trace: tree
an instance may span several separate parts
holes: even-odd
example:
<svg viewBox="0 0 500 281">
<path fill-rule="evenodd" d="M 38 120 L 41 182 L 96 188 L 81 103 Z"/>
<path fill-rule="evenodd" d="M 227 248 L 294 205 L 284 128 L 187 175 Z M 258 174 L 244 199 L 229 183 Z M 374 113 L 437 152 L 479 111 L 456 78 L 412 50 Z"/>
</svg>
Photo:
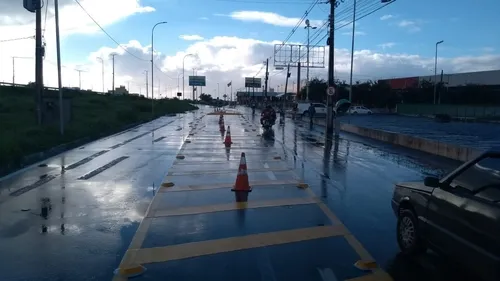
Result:
<svg viewBox="0 0 500 281">
<path fill-rule="evenodd" d="M 209 94 L 202 93 L 201 95 L 200 93 L 199 99 L 204 102 L 209 103 L 211 103 L 213 99 L 211 95 Z"/>
<path fill-rule="evenodd" d="M 326 98 L 326 91 L 328 86 L 325 80 L 315 78 L 309 81 L 309 97 L 308 97 L 310 101 L 319 102 L 323 102 Z M 305 100 L 305 99 L 307 92 L 307 88 L 303 87 L 300 92 L 300 94 L 301 100 Z"/>
</svg>

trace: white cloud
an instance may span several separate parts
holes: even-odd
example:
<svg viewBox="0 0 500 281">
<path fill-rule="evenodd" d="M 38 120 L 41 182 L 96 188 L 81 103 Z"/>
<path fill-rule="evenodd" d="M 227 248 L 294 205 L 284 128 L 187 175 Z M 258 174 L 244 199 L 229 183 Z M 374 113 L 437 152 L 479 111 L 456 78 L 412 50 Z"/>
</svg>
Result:
<svg viewBox="0 0 500 281">
<path fill-rule="evenodd" d="M 495 51 L 495 48 L 491 47 L 483 47 L 481 50 L 484 52 L 490 53 Z"/>
<path fill-rule="evenodd" d="M 360 31 L 355 31 L 355 35 L 358 36 L 362 36 L 366 35 L 366 32 Z M 344 32 L 341 34 L 346 35 L 352 36 L 352 31 L 348 32 Z"/>
<path fill-rule="evenodd" d="M 388 43 L 384 43 L 377 45 L 383 49 L 386 49 L 394 47 L 397 44 L 393 42 L 386 42 Z"/>
<path fill-rule="evenodd" d="M 199 35 L 180 35 L 179 38 L 180 38 L 187 41 L 200 41 L 205 39 Z"/>
<path fill-rule="evenodd" d="M 276 13 L 269 12 L 255 11 L 234 11 L 229 16 L 234 19 L 242 21 L 253 22 L 259 22 L 268 24 L 273 25 L 287 27 L 294 27 L 300 20 L 300 18 L 291 18 L 280 15 Z M 323 25 L 323 21 L 319 20 L 310 20 L 310 25 L 318 27 Z M 303 25 L 305 26 L 305 22 Z"/>
<path fill-rule="evenodd" d="M 421 30 L 421 29 L 417 22 L 415 21 L 405 20 L 403 20 L 398 23 L 398 26 L 406 29 L 410 32 L 417 32 Z"/>
<path fill-rule="evenodd" d="M 81 4 L 85 9 L 103 28 L 107 27 L 135 14 L 153 12 L 154 8 L 141 5 L 139 0 L 109 0 L 105 1 L 95 0 L 80 0 Z M 34 36 L 34 14 L 27 11 L 22 7 L 21 1 L 6 0 L 0 0 L 0 41 L 10 39 L 30 36 Z M 73 0 L 60 0 L 60 22 L 61 44 L 64 49 L 64 41 L 69 35 L 98 33 L 102 32 L 80 7 Z M 0 81 L 12 82 L 12 57 L 34 57 L 35 39 L 22 40 L 0 43 Z M 50 85 L 56 85 L 54 77 L 55 68 L 52 64 L 56 61 L 54 12 L 52 4 L 48 10 L 45 29 L 46 53 L 44 71 L 46 75 L 45 81 Z M 34 59 L 15 59 L 16 77 L 16 82 L 26 83 L 34 80 Z M 65 83 L 78 86 L 78 72 L 69 70 L 76 67 L 75 65 L 67 64 L 63 76 Z M 91 75 L 91 70 L 100 73 L 100 69 L 92 69 L 87 73 L 82 73 L 82 81 Z M 102 81 L 99 74 L 94 81 Z M 63 48 L 62 60 L 64 65 L 64 52 Z M 120 36 L 115 35 L 116 40 L 120 40 Z M 54 1 L 45 1 L 51 5 Z"/>
<path fill-rule="evenodd" d="M 395 17 L 396 16 L 392 15 L 388 14 L 389 15 L 382 15 L 384 16 L 380 17 L 380 20 L 385 21 L 383 20 L 388 20 Z"/>
<path fill-rule="evenodd" d="M 274 47 L 279 41 L 268 42 L 254 39 L 222 36 L 217 36 L 203 41 L 194 42 L 185 49 L 169 54 L 156 54 L 155 63 L 163 72 L 155 69 L 155 97 L 160 93 L 172 97 L 182 86 L 183 61 L 185 72 L 185 94 L 191 96 L 191 89 L 187 84 L 187 76 L 192 75 L 194 67 L 196 74 L 207 76 L 207 87 L 203 87 L 203 93 L 216 94 L 219 83 L 220 95 L 229 94 L 230 88 L 225 86 L 232 80 L 234 92 L 243 87 L 244 77 L 254 76 L 262 67 L 262 62 L 273 53 Z M 150 79 L 150 47 L 137 41 L 131 41 L 123 46 L 129 52 L 141 59 L 137 59 L 118 47 L 103 47 L 88 55 L 85 65 L 79 66 L 74 63 L 63 62 L 63 84 L 67 86 L 78 86 L 78 72 L 74 70 L 78 68 L 86 70 L 81 75 L 83 88 L 102 89 L 101 66 L 96 57 L 100 56 L 105 58 L 105 89 L 111 89 L 111 60 L 108 54 L 115 53 L 115 85 L 130 86 L 130 91 L 145 94 L 146 77 L 143 71 L 148 70 Z M 381 51 L 362 50 L 354 52 L 354 80 L 375 79 L 432 74 L 434 58 L 408 54 L 391 54 Z M 496 69 L 500 68 L 500 55 L 490 55 L 471 57 L 440 58 L 439 65 L 446 73 Z M 335 49 L 335 77 L 342 80 L 348 80 L 350 67 L 350 51 L 346 49 Z M 16 82 L 25 83 L 34 80 L 33 61 L 28 59 L 17 59 L 16 64 Z M 46 85 L 57 86 L 55 60 L 46 59 L 44 71 Z M 285 84 L 285 72 L 274 70 L 272 58 L 270 64 L 270 88 Z M 0 72 L 0 80 L 10 81 L 12 76 L 10 58 Z M 327 69 L 311 69 L 310 77 L 326 78 Z M 289 86 L 297 79 L 297 70 L 293 68 Z M 197 58 L 185 54 L 198 54 Z M 261 71 L 259 77 L 263 75 L 265 71 Z M 17 43 L 18 47 L 25 43 Z M 302 77 L 306 77 L 304 70 Z"/>
<path fill-rule="evenodd" d="M 207 17 L 201 17 L 198 19 L 203 20 L 209 20 L 209 18 Z"/>
</svg>

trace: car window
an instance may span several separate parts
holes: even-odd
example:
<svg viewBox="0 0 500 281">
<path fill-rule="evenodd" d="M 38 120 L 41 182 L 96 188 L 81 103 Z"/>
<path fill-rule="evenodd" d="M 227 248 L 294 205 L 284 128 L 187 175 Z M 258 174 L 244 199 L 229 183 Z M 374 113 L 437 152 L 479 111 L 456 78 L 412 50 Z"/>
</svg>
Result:
<svg viewBox="0 0 500 281">
<path fill-rule="evenodd" d="M 468 190 L 474 192 L 483 189 L 496 186 L 500 186 L 500 158 L 488 157 L 481 160 L 461 173 L 453 179 L 450 185 L 453 187 L 460 187 Z"/>
<path fill-rule="evenodd" d="M 314 107 L 319 108 L 323 108 L 326 106 L 322 104 L 315 104 Z"/>
</svg>

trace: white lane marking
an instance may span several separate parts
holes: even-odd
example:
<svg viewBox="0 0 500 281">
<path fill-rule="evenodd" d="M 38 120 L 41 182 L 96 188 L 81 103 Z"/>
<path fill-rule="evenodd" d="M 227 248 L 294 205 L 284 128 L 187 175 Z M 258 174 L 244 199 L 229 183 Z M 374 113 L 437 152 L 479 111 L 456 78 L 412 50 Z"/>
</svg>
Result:
<svg viewBox="0 0 500 281">
<path fill-rule="evenodd" d="M 268 171 L 266 172 L 269 179 L 274 181 L 277 180 L 277 179 L 273 172 L 272 171 Z M 268 163 L 264 163 L 264 167 L 265 169 L 269 169 L 269 167 Z"/>
<path fill-rule="evenodd" d="M 325 281 L 338 281 L 338 280 L 331 268 L 326 268 L 322 269 L 318 268 L 317 269 L 320 275 L 322 280 Z"/>
</svg>

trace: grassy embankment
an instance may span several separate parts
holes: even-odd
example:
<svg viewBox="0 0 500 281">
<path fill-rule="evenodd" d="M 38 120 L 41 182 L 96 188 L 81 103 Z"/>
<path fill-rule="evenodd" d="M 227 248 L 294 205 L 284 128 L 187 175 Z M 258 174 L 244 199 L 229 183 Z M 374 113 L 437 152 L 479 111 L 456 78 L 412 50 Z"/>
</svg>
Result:
<svg viewBox="0 0 500 281">
<path fill-rule="evenodd" d="M 37 126 L 34 92 L 32 88 L 16 88 L 0 86 L 0 171 L 11 170 L 21 167 L 24 163 L 23 158 L 28 155 L 46 150 L 59 145 L 72 142 L 84 138 L 93 139 L 118 132 L 129 125 L 147 121 L 152 119 L 151 110 L 151 100 L 136 96 L 112 96 L 99 94 L 91 92 L 69 91 L 64 91 L 64 97 L 70 99 L 72 105 L 71 122 L 66 125 L 65 136 L 60 136 L 58 123 L 41 126 Z M 155 100 L 154 108 L 155 118 L 170 113 L 180 113 L 196 109 L 186 101 L 174 99 L 167 100 Z M 48 96 L 57 97 L 58 91 L 45 90 L 44 95 Z"/>
</svg>

